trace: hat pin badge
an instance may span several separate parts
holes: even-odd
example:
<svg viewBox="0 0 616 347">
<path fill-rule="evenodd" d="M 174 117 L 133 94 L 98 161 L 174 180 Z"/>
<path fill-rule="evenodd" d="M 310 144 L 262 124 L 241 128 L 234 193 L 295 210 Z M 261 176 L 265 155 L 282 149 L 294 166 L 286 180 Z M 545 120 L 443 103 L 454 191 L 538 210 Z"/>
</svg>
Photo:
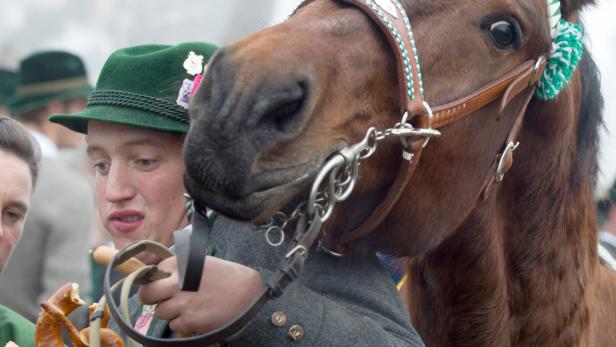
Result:
<svg viewBox="0 0 616 347">
<path fill-rule="evenodd" d="M 195 76 L 194 80 L 184 79 L 178 95 L 176 103 L 186 109 L 188 109 L 190 99 L 197 89 L 202 79 L 202 75 L 207 65 L 203 66 L 204 55 L 198 55 L 194 52 L 190 51 L 185 61 L 184 60 L 183 66 L 187 74 Z"/>
</svg>

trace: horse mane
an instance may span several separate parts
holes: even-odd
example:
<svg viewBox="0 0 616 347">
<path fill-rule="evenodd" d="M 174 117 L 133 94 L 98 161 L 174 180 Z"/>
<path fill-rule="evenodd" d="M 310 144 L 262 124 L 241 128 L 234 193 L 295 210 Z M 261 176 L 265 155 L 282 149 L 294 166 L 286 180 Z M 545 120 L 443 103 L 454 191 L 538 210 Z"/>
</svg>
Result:
<svg viewBox="0 0 616 347">
<path fill-rule="evenodd" d="M 572 16 L 576 14 L 583 7 L 589 5 L 594 5 L 596 0 L 561 0 L 561 12 L 563 16 L 566 20 L 570 20 Z"/>
<path fill-rule="evenodd" d="M 582 80 L 582 85 L 580 118 L 577 136 L 577 151 L 578 155 L 577 159 L 576 176 L 592 175 L 594 183 L 597 176 L 597 160 L 599 141 L 599 131 L 603 125 L 603 105 L 604 103 L 600 88 L 600 74 L 595 62 L 588 50 L 584 46 L 584 57 L 580 62 L 579 68 Z"/>
</svg>

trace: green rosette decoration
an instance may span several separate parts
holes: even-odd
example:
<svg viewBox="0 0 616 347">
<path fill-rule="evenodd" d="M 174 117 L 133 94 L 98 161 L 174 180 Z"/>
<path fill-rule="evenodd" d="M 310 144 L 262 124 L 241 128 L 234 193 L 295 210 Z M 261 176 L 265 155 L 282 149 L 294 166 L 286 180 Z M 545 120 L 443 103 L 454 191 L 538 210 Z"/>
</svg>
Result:
<svg viewBox="0 0 616 347">
<path fill-rule="evenodd" d="M 539 82 L 535 93 L 536 97 L 542 100 L 548 100 L 556 98 L 570 81 L 579 61 L 583 54 L 583 30 L 580 24 L 568 22 L 561 19 L 560 4 L 560 0 L 547 0 L 548 12 L 550 27 L 553 39 L 553 47 L 544 72 Z"/>
</svg>

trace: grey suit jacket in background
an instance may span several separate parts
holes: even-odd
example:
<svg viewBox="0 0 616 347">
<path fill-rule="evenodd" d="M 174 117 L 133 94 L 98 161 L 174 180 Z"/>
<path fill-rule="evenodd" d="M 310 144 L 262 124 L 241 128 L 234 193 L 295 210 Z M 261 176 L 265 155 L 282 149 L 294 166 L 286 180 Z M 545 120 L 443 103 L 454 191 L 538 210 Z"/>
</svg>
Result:
<svg viewBox="0 0 616 347">
<path fill-rule="evenodd" d="M 241 331 L 227 340 L 233 347 L 252 346 L 423 346 L 422 342 L 410 324 L 407 311 L 396 290 L 390 277 L 374 254 L 364 258 L 335 258 L 318 251 L 311 250 L 303 272 L 297 281 L 288 287 L 282 297 L 269 302 L 253 320 Z M 237 222 L 220 216 L 216 219 L 211 235 L 212 255 L 220 258 L 237 262 L 261 270 L 264 282 L 273 273 L 284 255 L 286 247 L 273 248 L 266 243 L 263 233 L 253 230 L 249 224 Z M 306 334 L 300 341 L 294 342 L 288 337 L 289 328 L 294 325 L 300 325 Z M 280 328 L 270 323 L 273 312 L 283 312 L 287 318 L 286 324 Z M 151 328 L 153 335 L 160 337 L 169 333 L 166 321 L 158 321 L 156 326 Z M 131 311 L 134 320 L 141 310 L 134 296 Z M 113 322 L 109 325 L 118 332 L 118 326 Z"/>
<path fill-rule="evenodd" d="M 71 168 L 60 158 L 43 158 L 39 178 L 32 197 L 30 211 L 26 221 L 23 234 L 13 253 L 5 270 L 0 276 L 0 303 L 10 308 L 31 320 L 35 320 L 40 310 L 40 303 L 48 299 L 55 291 L 68 282 L 79 283 L 82 295 L 87 297 L 90 287 L 88 245 L 94 208 L 94 200 L 91 188 L 86 179 Z"/>
</svg>

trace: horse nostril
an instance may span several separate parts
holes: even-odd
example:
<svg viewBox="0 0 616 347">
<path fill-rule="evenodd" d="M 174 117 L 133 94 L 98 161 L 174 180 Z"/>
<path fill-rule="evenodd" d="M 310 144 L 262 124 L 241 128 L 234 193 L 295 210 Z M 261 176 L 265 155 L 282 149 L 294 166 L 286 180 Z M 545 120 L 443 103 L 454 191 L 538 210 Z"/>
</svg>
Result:
<svg viewBox="0 0 616 347">
<path fill-rule="evenodd" d="M 303 104 L 303 99 L 301 100 L 291 100 L 281 105 L 277 105 L 265 116 L 271 120 L 278 130 L 284 132 L 290 128 L 290 125 L 293 121 L 293 116 L 297 114 Z"/>
<path fill-rule="evenodd" d="M 292 87 L 275 93 L 255 105 L 255 111 L 258 116 L 258 121 L 257 128 L 261 129 L 272 130 L 284 133 L 292 133 L 301 125 L 302 121 L 301 112 L 303 108 L 306 98 L 305 88 L 303 83 L 298 83 Z"/>
</svg>

